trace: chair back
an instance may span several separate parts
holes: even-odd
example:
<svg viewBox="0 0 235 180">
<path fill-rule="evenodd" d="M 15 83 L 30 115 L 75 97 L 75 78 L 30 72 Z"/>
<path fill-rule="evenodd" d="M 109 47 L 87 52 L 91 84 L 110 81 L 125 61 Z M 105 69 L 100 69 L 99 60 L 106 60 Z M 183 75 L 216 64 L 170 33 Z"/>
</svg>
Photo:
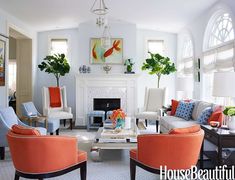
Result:
<svg viewBox="0 0 235 180">
<path fill-rule="evenodd" d="M 39 114 L 33 102 L 24 102 L 26 103 L 22 103 L 21 107 L 22 113 L 22 115 L 27 117 L 38 116 Z"/>
<path fill-rule="evenodd" d="M 50 107 L 50 97 L 49 88 L 47 87 L 43 87 L 43 93 L 42 91 L 43 99 L 43 109 L 50 109 L 50 111 L 62 111 L 66 106 L 67 108 L 67 103 L 66 88 L 65 86 L 61 87 L 60 87 L 61 103 L 61 107 Z"/>
<path fill-rule="evenodd" d="M 152 111 L 154 112 L 160 109 L 165 103 L 166 89 L 164 88 L 151 88 L 147 89 L 146 87 L 145 94 L 145 101 L 144 110 L 147 111 Z"/>
<path fill-rule="evenodd" d="M 162 166 L 167 166 L 168 169 L 189 169 L 193 166 L 197 164 L 200 151 L 204 136 L 204 131 L 200 129 L 199 131 L 194 133 L 180 134 L 169 134 L 147 135 L 142 135 L 138 136 L 138 159 L 140 162 L 153 168 L 159 169 L 161 165 Z"/>
<path fill-rule="evenodd" d="M 7 107 L 9 108 L 4 108 L 0 109 L 0 120 L 4 122 L 9 128 L 10 129 L 13 125 L 18 124 L 18 118 L 15 113 L 15 112 L 12 107 Z"/>
</svg>

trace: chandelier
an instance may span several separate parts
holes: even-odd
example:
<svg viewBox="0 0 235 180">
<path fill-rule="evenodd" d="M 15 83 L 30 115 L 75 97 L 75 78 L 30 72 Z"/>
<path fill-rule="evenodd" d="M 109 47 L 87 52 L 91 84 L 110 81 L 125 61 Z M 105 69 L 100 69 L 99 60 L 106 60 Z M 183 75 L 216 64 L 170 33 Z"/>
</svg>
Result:
<svg viewBox="0 0 235 180">
<path fill-rule="evenodd" d="M 104 0 L 95 0 L 92 6 L 90 11 L 94 14 L 99 16 L 96 19 L 96 25 L 99 27 L 104 27 L 104 29 L 101 39 L 100 37 L 101 42 L 101 46 L 106 49 L 107 48 L 109 48 L 111 44 L 111 39 L 110 30 L 109 32 L 110 27 L 108 25 L 107 20 L 105 16 L 108 12 L 108 9 L 106 5 L 105 4 Z"/>
<path fill-rule="evenodd" d="M 108 9 L 106 5 L 105 4 L 104 0 L 95 0 L 91 8 L 91 12 L 94 14 L 98 15 L 98 19 L 97 17 L 96 22 L 97 26 L 101 27 L 105 25 L 105 15 L 108 13 Z"/>
</svg>

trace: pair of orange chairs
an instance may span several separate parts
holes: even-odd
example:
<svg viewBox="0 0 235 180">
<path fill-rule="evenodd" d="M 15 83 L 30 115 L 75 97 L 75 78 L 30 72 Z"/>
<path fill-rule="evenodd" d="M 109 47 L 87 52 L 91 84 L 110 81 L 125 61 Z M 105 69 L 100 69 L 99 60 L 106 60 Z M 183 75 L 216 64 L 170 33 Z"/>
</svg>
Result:
<svg viewBox="0 0 235 180">
<path fill-rule="evenodd" d="M 15 180 L 17 180 L 21 177 L 33 179 L 38 179 L 49 178 L 62 175 L 78 168 L 80 169 L 81 180 L 86 180 L 87 152 L 79 151 L 77 147 L 77 140 L 75 137 L 41 136 L 39 132 L 35 129 L 29 129 L 15 124 L 7 135 L 7 137 L 14 165 L 16 169 Z M 193 126 L 189 128 L 174 129 L 168 134 L 162 134 L 142 135 L 138 136 L 138 144 L 136 149 L 130 151 L 130 168 L 131 180 L 135 180 L 136 166 L 138 166 L 153 173 L 159 174 L 160 166 L 165 166 L 169 169 L 188 169 L 197 164 L 200 151 L 204 136 L 204 132 L 199 126 Z"/>
</svg>

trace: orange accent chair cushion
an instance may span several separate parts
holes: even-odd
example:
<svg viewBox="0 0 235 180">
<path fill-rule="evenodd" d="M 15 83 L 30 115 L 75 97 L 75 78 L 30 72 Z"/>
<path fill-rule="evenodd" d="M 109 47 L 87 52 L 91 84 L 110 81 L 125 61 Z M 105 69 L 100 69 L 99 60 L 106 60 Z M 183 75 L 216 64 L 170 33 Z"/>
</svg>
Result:
<svg viewBox="0 0 235 180">
<path fill-rule="evenodd" d="M 13 125 L 12 128 L 12 132 L 16 134 L 23 135 L 32 135 L 39 136 L 41 135 L 39 131 L 37 129 L 33 128 L 29 128 L 19 125 Z"/>
<path fill-rule="evenodd" d="M 201 130 L 200 125 L 195 125 L 190 127 L 184 128 L 177 128 L 173 129 L 168 133 L 171 134 L 186 134 L 199 132 Z"/>
<path fill-rule="evenodd" d="M 224 116 L 223 113 L 222 108 L 217 107 L 219 108 L 215 109 L 215 110 L 212 114 L 208 120 L 208 124 L 210 124 L 211 121 L 216 121 L 220 122 L 219 128 L 221 125 L 222 125 Z"/>
<path fill-rule="evenodd" d="M 61 95 L 60 88 L 58 87 L 49 87 L 48 90 L 49 88 L 50 102 L 50 107 L 61 107 Z"/>
<path fill-rule="evenodd" d="M 172 102 L 171 107 L 172 105 L 171 109 L 172 107 L 170 115 L 173 116 L 175 115 L 177 107 L 178 107 L 179 103 L 179 101 L 172 99 L 171 102 Z"/>
</svg>

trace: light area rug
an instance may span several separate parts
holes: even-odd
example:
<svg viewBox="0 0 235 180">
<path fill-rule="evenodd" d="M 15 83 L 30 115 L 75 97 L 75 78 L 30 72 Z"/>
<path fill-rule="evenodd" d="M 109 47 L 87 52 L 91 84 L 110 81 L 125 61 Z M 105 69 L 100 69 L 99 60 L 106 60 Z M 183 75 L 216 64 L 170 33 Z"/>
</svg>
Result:
<svg viewBox="0 0 235 180">
<path fill-rule="evenodd" d="M 88 154 L 87 178 L 87 180 L 130 180 L 129 163 L 129 150 L 105 150 L 101 151 L 101 155 L 102 161 L 100 162 L 92 162 L 90 154 L 90 149 L 96 133 L 94 132 L 88 132 L 85 130 L 76 130 L 78 129 L 73 130 L 63 129 L 60 134 L 63 135 L 76 136 L 78 140 L 78 145 L 80 149 L 86 151 Z M 6 154 L 6 158 L 4 161 L 0 161 L 0 180 L 14 180 L 14 167 L 11 160 L 10 154 L 8 148 Z M 158 180 L 159 176 L 148 172 L 141 169 L 137 167 L 136 176 L 136 180 Z M 65 175 L 54 178 L 49 178 L 52 180 L 80 180 L 80 173 L 79 169 L 69 173 Z M 23 180 L 25 178 L 20 178 Z"/>
</svg>

